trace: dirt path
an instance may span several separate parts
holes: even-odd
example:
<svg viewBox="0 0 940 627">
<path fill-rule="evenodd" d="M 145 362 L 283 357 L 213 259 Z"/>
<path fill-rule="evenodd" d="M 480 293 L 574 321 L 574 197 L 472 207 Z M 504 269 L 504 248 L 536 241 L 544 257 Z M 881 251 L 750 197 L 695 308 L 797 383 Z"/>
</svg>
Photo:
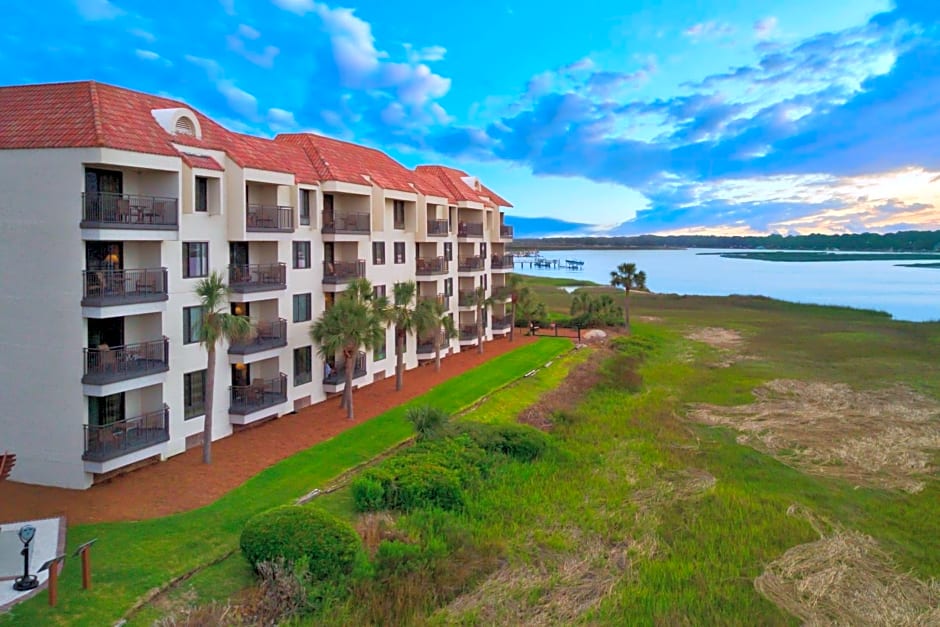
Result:
<svg viewBox="0 0 940 627">
<path fill-rule="evenodd" d="M 357 419 L 348 421 L 335 398 L 213 443 L 213 463 L 209 466 L 201 465 L 201 448 L 197 447 L 160 463 L 117 477 L 111 481 L 82 491 L 37 486 L 8 481 L 0 482 L 0 521 L 21 520 L 65 513 L 69 525 L 110 521 L 142 520 L 190 510 L 209 504 L 276 462 L 327 439 L 428 391 L 434 386 L 506 352 L 536 340 L 519 333 L 512 344 L 502 338 L 486 344 L 483 356 L 472 349 L 443 359 L 441 373 L 434 372 L 433 364 L 406 371 L 404 390 L 396 393 L 393 376 L 356 391 L 355 404 Z"/>
</svg>

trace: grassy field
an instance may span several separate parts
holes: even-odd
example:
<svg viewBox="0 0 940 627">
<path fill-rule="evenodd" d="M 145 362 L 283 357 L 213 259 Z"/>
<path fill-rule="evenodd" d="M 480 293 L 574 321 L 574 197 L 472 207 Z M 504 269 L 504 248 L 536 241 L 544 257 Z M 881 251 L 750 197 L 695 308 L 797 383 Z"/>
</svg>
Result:
<svg viewBox="0 0 940 627">
<path fill-rule="evenodd" d="M 571 341 L 547 338 L 504 355 L 434 388 L 427 394 L 272 466 L 211 505 L 191 512 L 142 522 L 74 526 L 68 529 L 68 551 L 91 538 L 99 538 L 94 550 L 94 589 L 88 593 L 80 591 L 80 570 L 74 563 L 65 569 L 60 584 L 59 607 L 48 608 L 44 593 L 16 607 L 10 613 L 0 616 L 0 624 L 35 625 L 113 625 L 143 595 L 177 577 L 224 556 L 237 547 L 237 540 L 245 521 L 259 511 L 290 502 L 350 468 L 373 458 L 412 435 L 412 429 L 403 417 L 407 406 L 432 403 L 455 413 L 571 348 Z M 222 590 L 240 587 L 237 577 Z M 238 574 L 237 560 L 225 564 Z M 212 569 L 219 581 L 231 579 Z"/>
</svg>

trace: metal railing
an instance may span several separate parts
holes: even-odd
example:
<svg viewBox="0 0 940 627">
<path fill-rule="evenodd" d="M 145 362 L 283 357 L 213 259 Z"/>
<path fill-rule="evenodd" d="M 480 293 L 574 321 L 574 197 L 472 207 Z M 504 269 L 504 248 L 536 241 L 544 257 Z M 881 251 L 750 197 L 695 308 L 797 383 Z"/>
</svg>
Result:
<svg viewBox="0 0 940 627">
<path fill-rule="evenodd" d="M 257 322 L 254 326 L 252 336 L 231 343 L 228 350 L 228 354 L 239 355 L 247 355 L 274 348 L 282 347 L 287 345 L 287 321 L 281 317 L 275 320 Z"/>
<path fill-rule="evenodd" d="M 110 460 L 169 440 L 169 408 L 165 403 L 161 409 L 130 418 L 118 420 L 105 425 L 84 425 L 84 444 L 83 460 L 101 462 Z"/>
<path fill-rule="evenodd" d="M 514 256 L 511 254 L 506 254 L 504 255 L 491 255 L 491 269 L 514 269 Z"/>
<path fill-rule="evenodd" d="M 458 225 L 458 237 L 483 237 L 484 227 L 483 223 L 467 222 L 460 222 Z"/>
<path fill-rule="evenodd" d="M 483 270 L 485 266 L 483 257 L 479 256 L 461 258 L 458 263 L 458 272 L 478 271 Z"/>
<path fill-rule="evenodd" d="M 417 344 L 417 354 L 421 354 L 423 355 L 435 353 L 434 343 L 433 339 L 421 338 Z M 448 348 L 450 344 L 450 340 L 446 338 L 442 338 L 439 345 L 441 350 Z"/>
<path fill-rule="evenodd" d="M 353 279 L 365 277 L 366 265 L 366 261 L 362 259 L 348 262 L 344 261 L 323 261 L 323 283 L 334 284 L 347 282 Z"/>
<path fill-rule="evenodd" d="M 445 274 L 449 272 L 449 262 L 442 256 L 432 258 L 416 258 L 416 275 L 428 275 Z"/>
<path fill-rule="evenodd" d="M 443 306 L 445 311 L 450 309 L 450 296 L 443 294 L 439 294 L 433 295 L 420 295 L 418 298 L 419 301 L 428 301 L 435 302 Z"/>
<path fill-rule="evenodd" d="M 345 233 L 350 234 L 371 233 L 371 218 L 369 212 L 352 212 L 344 213 L 325 210 L 322 212 L 323 224 L 322 232 L 325 233 L 341 234 Z"/>
<path fill-rule="evenodd" d="M 247 225 L 247 232 L 264 232 L 268 231 L 287 232 L 293 231 L 293 207 L 289 206 L 249 204 L 246 211 Z"/>
<path fill-rule="evenodd" d="M 476 323 L 472 325 L 464 325 L 460 326 L 459 333 L 459 337 L 461 341 L 477 340 L 477 328 Z"/>
<path fill-rule="evenodd" d="M 337 385 L 345 383 L 345 361 L 341 360 L 336 363 L 335 367 L 330 367 L 329 373 L 324 373 L 325 375 L 322 381 L 324 385 Z M 354 363 L 353 378 L 354 379 L 367 375 L 366 366 L 366 352 L 359 351 Z"/>
<path fill-rule="evenodd" d="M 513 232 L 513 226 L 501 225 L 500 228 L 500 239 L 512 239 L 514 235 Z"/>
<path fill-rule="evenodd" d="M 282 263 L 267 264 L 229 265 L 229 286 L 232 291 L 241 293 L 280 289 L 286 288 L 286 264 Z"/>
<path fill-rule="evenodd" d="M 449 221 L 446 219 L 427 219 L 427 234 L 430 236 L 447 236 L 449 233 Z"/>
<path fill-rule="evenodd" d="M 167 371 L 169 367 L 169 338 L 163 337 L 162 339 L 114 347 L 110 347 L 104 344 L 83 349 L 84 357 L 84 369 L 82 383 L 100 385 Z"/>
<path fill-rule="evenodd" d="M 82 306 L 100 306 L 117 305 L 168 300 L 168 281 L 167 268 L 155 268 L 112 270 L 83 270 L 83 291 Z"/>
<path fill-rule="evenodd" d="M 511 325 L 511 318 L 508 316 L 501 317 L 493 317 L 491 325 L 494 331 L 498 330 L 502 330 L 509 329 Z"/>
<path fill-rule="evenodd" d="M 458 294 L 458 307 L 471 307 L 475 306 L 476 292 L 474 291 L 459 291 Z"/>
<path fill-rule="evenodd" d="M 82 196 L 82 228 L 106 227 L 111 228 L 178 229 L 178 200 L 174 198 L 123 194 L 103 192 L 84 192 Z"/>
<path fill-rule="evenodd" d="M 229 414 L 244 415 L 282 403 L 287 401 L 287 374 L 279 373 L 278 377 L 271 379 L 255 379 L 248 385 L 230 387 L 230 403 Z"/>
</svg>

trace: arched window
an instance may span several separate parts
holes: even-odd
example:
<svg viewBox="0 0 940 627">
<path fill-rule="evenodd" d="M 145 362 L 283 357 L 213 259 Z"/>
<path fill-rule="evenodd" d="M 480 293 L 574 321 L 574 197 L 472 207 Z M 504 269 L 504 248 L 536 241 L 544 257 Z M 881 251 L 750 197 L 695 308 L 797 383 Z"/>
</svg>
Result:
<svg viewBox="0 0 940 627">
<path fill-rule="evenodd" d="M 181 116 L 176 120 L 175 127 L 175 133 L 180 135 L 195 136 L 195 126 L 192 120 L 185 116 Z"/>
</svg>

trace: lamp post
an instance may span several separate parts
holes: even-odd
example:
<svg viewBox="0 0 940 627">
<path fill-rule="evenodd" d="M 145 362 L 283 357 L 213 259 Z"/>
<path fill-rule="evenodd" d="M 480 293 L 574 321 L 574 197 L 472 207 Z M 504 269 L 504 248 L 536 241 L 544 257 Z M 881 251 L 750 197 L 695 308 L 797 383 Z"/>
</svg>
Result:
<svg viewBox="0 0 940 627">
<path fill-rule="evenodd" d="M 14 590 L 21 591 L 31 590 L 38 586 L 38 580 L 36 576 L 29 574 L 29 546 L 35 535 L 36 527 L 29 525 L 25 525 L 18 530 L 18 536 L 23 545 L 21 553 L 24 558 L 24 570 L 23 575 L 15 580 L 13 586 Z"/>
</svg>

